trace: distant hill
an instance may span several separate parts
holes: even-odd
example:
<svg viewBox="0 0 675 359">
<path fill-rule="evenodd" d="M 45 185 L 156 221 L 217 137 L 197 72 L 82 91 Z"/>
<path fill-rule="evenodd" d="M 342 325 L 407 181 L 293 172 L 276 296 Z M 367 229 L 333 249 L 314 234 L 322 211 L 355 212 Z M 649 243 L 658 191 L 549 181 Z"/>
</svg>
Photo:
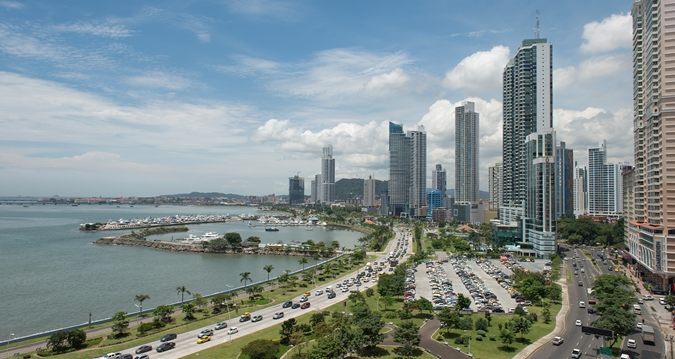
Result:
<svg viewBox="0 0 675 359">
<path fill-rule="evenodd" d="M 350 179 L 341 179 L 337 181 L 335 186 L 336 198 L 338 200 L 346 200 L 351 199 L 357 197 L 362 197 L 363 193 L 364 179 L 358 178 L 352 178 Z M 377 196 L 382 192 L 387 191 L 388 183 L 387 181 L 376 180 L 376 185 L 375 192 Z"/>
<path fill-rule="evenodd" d="M 175 194 L 163 195 L 158 197 L 171 197 L 194 198 L 226 198 L 239 200 L 240 199 L 246 199 L 249 197 L 241 195 L 229 193 L 225 194 L 226 193 L 212 192 L 189 192 L 191 193 Z"/>
</svg>

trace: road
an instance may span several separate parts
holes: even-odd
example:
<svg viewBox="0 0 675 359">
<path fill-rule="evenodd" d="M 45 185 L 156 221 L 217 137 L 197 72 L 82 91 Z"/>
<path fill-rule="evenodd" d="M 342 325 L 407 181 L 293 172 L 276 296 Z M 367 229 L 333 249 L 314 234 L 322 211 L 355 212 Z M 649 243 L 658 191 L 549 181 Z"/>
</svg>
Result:
<svg viewBox="0 0 675 359">
<path fill-rule="evenodd" d="M 287 319 L 297 317 L 310 312 L 324 309 L 347 298 L 349 294 L 336 289 L 336 298 L 328 299 L 326 294 L 316 296 L 314 291 L 331 286 L 334 290 L 337 283 L 355 276 L 357 271 L 326 284 L 311 289 L 312 295 L 309 300 L 311 307 L 305 310 L 299 309 L 281 308 L 282 303 L 251 313 L 253 315 L 262 315 L 264 320 L 253 323 L 249 321 L 242 323 L 236 317 L 226 321 L 229 328 L 236 327 L 240 330 L 237 334 L 227 335 L 227 329 L 215 331 L 211 341 L 203 344 L 196 344 L 197 336 L 202 329 L 213 329 L 213 325 L 207 326 L 188 332 L 179 334 L 174 341 L 176 345 L 175 349 L 160 353 L 154 351 L 149 355 L 153 359 L 168 359 L 179 358 L 210 348 L 275 325 Z M 407 252 L 401 261 L 406 260 L 412 253 L 412 236 L 409 231 L 399 228 L 395 229 L 395 238 L 391 240 L 384 251 L 378 254 L 377 261 L 385 260 L 390 252 L 396 252 L 400 238 L 404 242 L 408 241 Z M 376 285 L 375 281 L 369 281 L 358 287 L 361 291 Z M 284 312 L 284 318 L 277 320 L 273 320 L 273 314 L 280 311 Z M 156 348 L 161 342 L 155 341 L 144 344 Z M 122 353 L 132 353 L 137 347 L 122 351 Z M 292 299 L 294 303 L 299 301 L 300 296 Z M 354 289 L 353 285 L 350 289 Z"/>
<path fill-rule="evenodd" d="M 576 320 L 581 320 L 583 325 L 589 326 L 597 318 L 597 314 L 588 314 L 589 303 L 589 296 L 586 289 L 591 288 L 595 278 L 602 274 L 610 273 L 606 265 L 601 264 L 596 256 L 597 267 L 593 265 L 589 258 L 583 255 L 580 250 L 575 249 L 568 252 L 568 260 L 563 263 L 573 278 L 568 287 L 570 310 L 565 320 L 565 325 L 562 335 L 558 334 L 564 339 L 564 343 L 558 346 L 551 344 L 545 345 L 531 355 L 529 359 L 570 358 L 573 348 L 582 350 L 582 358 L 597 357 L 597 350 L 603 346 L 603 337 L 597 338 L 593 335 L 583 334 L 580 326 L 575 325 Z M 626 338 L 635 338 L 638 342 L 638 349 L 629 351 L 631 358 L 648 359 L 662 358 L 660 354 L 656 353 L 656 348 L 663 348 L 663 338 L 657 331 L 656 338 L 657 346 L 644 346 L 641 341 L 636 338 L 640 336 L 637 332 Z M 650 315 L 638 317 L 638 321 L 644 318 L 646 324 L 650 324 L 653 320 Z M 579 308 L 579 301 L 586 303 L 586 308 Z M 577 268 L 572 267 L 576 257 Z M 579 273 L 574 275 L 575 268 Z M 598 252 L 593 250 L 593 255 Z M 612 344 L 607 341 L 607 345 Z"/>
</svg>

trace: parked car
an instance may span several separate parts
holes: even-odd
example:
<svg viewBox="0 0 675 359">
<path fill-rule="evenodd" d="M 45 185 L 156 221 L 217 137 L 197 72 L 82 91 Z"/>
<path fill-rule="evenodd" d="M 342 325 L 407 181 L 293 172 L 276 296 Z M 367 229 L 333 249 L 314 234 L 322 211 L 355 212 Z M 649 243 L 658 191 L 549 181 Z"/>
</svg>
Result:
<svg viewBox="0 0 675 359">
<path fill-rule="evenodd" d="M 158 352 L 163 352 L 175 348 L 175 343 L 173 342 L 165 342 L 161 344 L 156 348 L 157 353 Z"/>
<path fill-rule="evenodd" d="M 148 352 L 152 350 L 152 346 L 148 345 L 143 345 L 136 349 L 135 354 L 140 354 Z"/>
<path fill-rule="evenodd" d="M 223 321 L 224 322 L 218 322 L 215 327 L 216 330 L 220 330 L 226 328 L 227 328 L 227 323 Z"/>
<path fill-rule="evenodd" d="M 629 348 L 633 348 L 633 349 L 637 348 L 637 344 L 635 339 L 628 339 L 627 343 L 627 347 Z"/>
<path fill-rule="evenodd" d="M 161 337 L 160 340 L 162 342 L 167 342 L 173 340 L 177 338 L 177 334 L 173 333 L 169 333 Z"/>
<path fill-rule="evenodd" d="M 310 307 L 310 303 L 308 302 L 306 302 L 302 304 L 300 308 L 302 309 L 306 309 Z"/>
<path fill-rule="evenodd" d="M 279 319 L 284 317 L 284 312 L 276 312 L 273 317 L 273 319 Z"/>
</svg>

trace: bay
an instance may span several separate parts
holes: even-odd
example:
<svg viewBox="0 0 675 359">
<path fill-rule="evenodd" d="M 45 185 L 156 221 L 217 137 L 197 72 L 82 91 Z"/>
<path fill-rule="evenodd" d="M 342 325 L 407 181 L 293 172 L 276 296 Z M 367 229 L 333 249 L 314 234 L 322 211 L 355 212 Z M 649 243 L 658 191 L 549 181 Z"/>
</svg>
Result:
<svg viewBox="0 0 675 359">
<path fill-rule="evenodd" d="M 94 319 L 109 317 L 117 311 L 135 311 L 134 296 L 140 293 L 150 294 L 151 299 L 144 302 L 144 308 L 180 301 L 175 289 L 184 285 L 191 291 L 206 295 L 241 285 L 239 273 L 248 271 L 255 282 L 268 278 L 262 267 L 268 264 L 274 265 L 272 277 L 286 270 L 296 270 L 301 268 L 297 257 L 190 253 L 178 253 L 138 247 L 96 245 L 91 243 L 102 236 L 119 235 L 130 231 L 87 232 L 79 231 L 79 223 L 138 218 L 167 216 L 178 214 L 263 214 L 253 207 L 149 206 L 81 205 L 76 207 L 61 205 L 33 205 L 26 207 L 15 205 L 0 205 L 0 319 L 0 339 L 8 339 L 12 333 L 17 336 L 88 322 L 90 312 Z M 191 234 L 199 236 L 207 232 L 239 232 L 244 239 L 250 236 L 259 236 L 263 243 L 270 243 L 312 240 L 330 242 L 336 239 L 343 247 L 352 248 L 361 236 L 358 232 L 333 228 L 281 227 L 279 232 L 265 232 L 263 226 L 250 227 L 247 222 L 188 225 L 189 232 L 172 233 L 151 237 L 166 240 L 183 238 Z"/>
</svg>

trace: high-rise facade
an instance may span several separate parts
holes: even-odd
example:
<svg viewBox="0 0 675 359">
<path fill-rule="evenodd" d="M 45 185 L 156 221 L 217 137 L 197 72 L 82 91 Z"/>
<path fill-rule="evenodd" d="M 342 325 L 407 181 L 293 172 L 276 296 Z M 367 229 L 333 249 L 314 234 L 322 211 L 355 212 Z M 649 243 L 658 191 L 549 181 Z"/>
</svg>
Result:
<svg viewBox="0 0 675 359">
<path fill-rule="evenodd" d="M 390 214 L 396 216 L 413 216 L 426 206 L 426 134 L 422 126 L 416 131 L 409 131 L 406 135 L 401 125 L 389 122 L 389 131 L 390 176 L 388 185 L 389 203 Z"/>
<path fill-rule="evenodd" d="M 304 178 L 298 175 L 289 178 L 289 200 L 288 198 L 289 205 L 295 205 L 304 204 L 305 197 L 304 184 Z"/>
<path fill-rule="evenodd" d="M 574 197 L 573 196 L 574 215 L 578 217 L 587 214 L 587 172 L 585 167 L 581 167 L 575 164 L 575 174 L 573 187 Z"/>
<path fill-rule="evenodd" d="M 489 202 L 489 208 L 493 210 L 498 210 L 500 205 L 502 201 L 502 188 L 503 184 L 502 179 L 502 163 L 498 162 L 492 166 L 488 167 L 488 180 Z"/>
<path fill-rule="evenodd" d="M 375 199 L 376 198 L 375 194 L 376 182 L 374 178 L 373 180 L 372 175 L 368 177 L 370 178 L 364 180 L 363 197 L 363 206 L 368 207 L 375 207 L 376 204 Z"/>
<path fill-rule="evenodd" d="M 410 139 L 411 150 L 410 151 L 411 176 L 410 181 L 410 203 L 411 213 L 412 213 L 426 206 L 427 201 L 426 192 L 427 167 L 426 166 L 426 134 L 423 127 L 422 126 L 416 131 L 409 131 L 408 136 Z"/>
<path fill-rule="evenodd" d="M 388 201 L 390 208 L 390 215 L 399 216 L 403 213 L 407 214 L 410 194 L 410 172 L 411 168 L 410 161 L 411 157 L 410 152 L 410 138 L 406 136 L 401 125 L 389 122 L 389 154 L 390 162 L 389 164 Z"/>
<path fill-rule="evenodd" d="M 333 157 L 333 147 L 330 145 L 322 148 L 321 170 L 321 191 L 320 200 L 322 204 L 331 204 L 335 199 L 335 160 Z"/>
<path fill-rule="evenodd" d="M 587 189 L 588 193 L 588 214 L 595 216 L 604 216 L 617 217 L 621 215 L 623 211 L 622 207 L 623 203 L 621 167 L 619 165 L 607 163 L 607 152 L 606 141 L 603 141 L 599 147 L 588 149 L 589 160 L 588 169 L 588 185 Z"/>
<path fill-rule="evenodd" d="M 574 169 L 573 150 L 566 147 L 566 143 L 561 141 L 559 145 L 556 148 L 555 179 L 555 189 L 556 193 L 555 197 L 556 205 L 556 219 L 565 216 L 570 217 L 574 215 L 574 204 L 573 206 L 574 193 L 573 189 L 574 183 Z"/>
<path fill-rule="evenodd" d="M 477 203 L 479 200 L 479 182 L 478 169 L 479 147 L 479 114 L 475 112 L 475 106 L 473 102 L 467 102 L 463 105 L 455 108 L 455 189 L 454 187 L 455 199 L 458 202 L 466 202 Z"/>
<path fill-rule="evenodd" d="M 435 164 L 435 168 L 432 172 L 432 189 L 440 191 L 444 197 L 447 193 L 447 177 L 446 170 L 442 168 L 442 164 Z"/>
<path fill-rule="evenodd" d="M 555 185 L 556 137 L 553 128 L 552 105 L 552 48 L 545 38 L 524 40 L 515 55 L 505 67 L 503 74 L 503 170 L 502 178 L 503 188 L 501 213 L 518 213 L 517 208 L 523 208 L 523 242 L 529 242 L 537 256 L 541 257 L 551 255 L 555 250 Z"/>
<path fill-rule="evenodd" d="M 444 194 L 439 190 L 434 189 L 427 194 L 427 219 L 431 220 L 433 217 L 433 211 L 439 208 L 443 208 L 443 200 Z"/>
<path fill-rule="evenodd" d="M 633 49 L 634 151 L 635 170 L 634 177 L 634 218 L 628 225 L 627 241 L 630 254 L 637 262 L 638 271 L 643 272 L 642 279 L 656 289 L 669 292 L 675 280 L 675 164 L 672 160 L 675 156 L 675 69 L 671 64 L 675 56 L 675 33 L 671 30 L 675 25 L 675 2 L 671 0 L 638 0 L 633 3 L 631 14 L 633 18 Z"/>
<path fill-rule="evenodd" d="M 321 175 L 317 173 L 311 181 L 310 202 L 311 203 L 313 204 L 320 203 L 320 197 Z"/>
<path fill-rule="evenodd" d="M 623 216 L 625 223 L 629 223 L 635 220 L 634 207 L 634 184 L 635 172 L 633 166 L 624 166 L 622 169 L 622 174 L 623 190 L 622 194 L 623 208 Z"/>
</svg>

